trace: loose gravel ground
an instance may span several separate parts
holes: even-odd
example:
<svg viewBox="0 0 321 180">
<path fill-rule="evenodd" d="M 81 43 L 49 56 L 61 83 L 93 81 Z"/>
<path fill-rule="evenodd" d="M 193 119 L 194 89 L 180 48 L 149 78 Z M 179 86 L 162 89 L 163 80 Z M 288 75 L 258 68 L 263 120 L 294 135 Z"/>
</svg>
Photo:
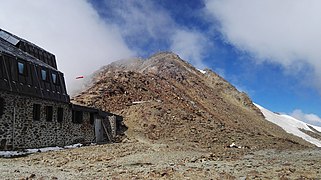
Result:
<svg viewBox="0 0 321 180">
<path fill-rule="evenodd" d="M 149 144 L 137 142 L 124 143 L 90 146 L 73 149 L 69 149 L 58 151 L 32 154 L 26 157 L 10 158 L 0 158 L 0 175 L 1 179 L 321 179 L 321 149 L 291 150 L 267 150 L 252 152 L 246 152 L 245 155 L 220 158 L 215 155 L 215 153 L 210 153 L 190 150 L 186 151 L 178 150 L 162 144 L 150 146 Z M 234 149 L 227 148 L 226 151 L 243 154 L 242 149 Z"/>
</svg>

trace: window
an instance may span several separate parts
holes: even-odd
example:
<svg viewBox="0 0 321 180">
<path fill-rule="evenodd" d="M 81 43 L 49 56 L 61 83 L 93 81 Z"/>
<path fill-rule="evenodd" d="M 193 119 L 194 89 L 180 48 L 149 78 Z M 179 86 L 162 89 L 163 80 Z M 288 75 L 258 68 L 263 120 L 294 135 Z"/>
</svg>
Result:
<svg viewBox="0 0 321 180">
<path fill-rule="evenodd" d="M 83 112 L 81 111 L 77 111 L 73 110 L 72 113 L 72 122 L 77 124 L 81 124 L 83 121 Z"/>
<path fill-rule="evenodd" d="M 57 82 L 57 74 L 53 73 L 52 74 L 52 79 L 54 84 L 58 83 Z"/>
<path fill-rule="evenodd" d="M 4 39 L 5 40 L 13 45 L 17 45 L 19 42 L 19 40 L 8 33 L 4 31 L 0 30 L 0 38 Z"/>
<path fill-rule="evenodd" d="M 46 121 L 51 122 L 53 118 L 53 107 L 51 106 L 47 106 L 45 107 L 46 117 Z"/>
<path fill-rule="evenodd" d="M 40 106 L 41 108 L 40 104 L 33 104 L 33 120 L 38 121 L 40 121 Z"/>
<path fill-rule="evenodd" d="M 18 62 L 18 71 L 19 75 L 23 75 L 26 76 L 27 74 L 26 67 L 25 63 L 22 62 Z"/>
<path fill-rule="evenodd" d="M 63 108 L 58 108 L 57 113 L 57 122 L 61 123 L 62 121 L 63 123 Z"/>
<path fill-rule="evenodd" d="M 58 75 L 55 71 L 53 74 L 52 72 L 52 81 L 55 85 L 59 85 L 59 82 Z"/>
<path fill-rule="evenodd" d="M 43 81 L 48 81 L 48 74 L 47 70 L 42 69 L 41 72 L 41 77 Z"/>
<path fill-rule="evenodd" d="M 94 124 L 95 114 L 94 113 L 90 113 L 90 124 L 93 125 Z"/>
<path fill-rule="evenodd" d="M 0 118 L 4 113 L 5 102 L 4 99 L 0 97 Z"/>
</svg>

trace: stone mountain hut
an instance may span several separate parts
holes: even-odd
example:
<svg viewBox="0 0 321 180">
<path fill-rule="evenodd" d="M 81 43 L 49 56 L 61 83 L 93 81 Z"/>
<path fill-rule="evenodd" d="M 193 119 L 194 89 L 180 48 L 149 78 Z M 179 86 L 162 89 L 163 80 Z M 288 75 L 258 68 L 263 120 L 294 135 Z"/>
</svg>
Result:
<svg viewBox="0 0 321 180">
<path fill-rule="evenodd" d="M 1 29 L 0 30 L 0 150 L 43 147 L 52 146 L 63 146 L 75 143 L 89 143 L 93 142 L 97 143 L 112 142 L 117 133 L 117 129 L 122 120 L 122 117 L 96 109 L 77 105 L 70 103 L 70 98 L 67 92 L 63 73 L 58 70 L 55 55 L 39 47 L 34 44 Z"/>
</svg>

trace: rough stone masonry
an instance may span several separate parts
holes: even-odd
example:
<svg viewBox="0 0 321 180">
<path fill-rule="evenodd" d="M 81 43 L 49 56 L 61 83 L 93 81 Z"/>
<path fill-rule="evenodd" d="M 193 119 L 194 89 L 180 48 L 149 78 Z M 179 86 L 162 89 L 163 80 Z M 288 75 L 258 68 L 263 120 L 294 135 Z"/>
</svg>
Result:
<svg viewBox="0 0 321 180">
<path fill-rule="evenodd" d="M 63 146 L 75 143 L 87 143 L 96 142 L 97 132 L 95 135 L 95 122 L 90 117 L 90 112 L 83 112 L 83 117 L 81 123 L 76 122 L 72 122 L 72 110 L 70 104 L 45 100 L 38 98 L 23 96 L 19 96 L 9 93 L 1 92 L 0 97 L 2 101 L 1 107 L 3 108 L 3 112 L 0 116 L 0 149 L 12 149 L 31 148 L 53 146 Z M 116 137 L 116 118 L 115 114 L 110 116 L 107 116 L 105 120 L 108 121 L 110 132 L 109 133 L 112 139 Z M 34 120 L 34 105 L 40 105 L 40 120 Z M 52 107 L 52 117 L 51 121 L 47 121 L 47 116 L 46 107 Z M 58 108 L 63 108 L 63 117 L 62 121 L 58 121 Z M 98 119 L 97 115 L 94 119 Z"/>
</svg>

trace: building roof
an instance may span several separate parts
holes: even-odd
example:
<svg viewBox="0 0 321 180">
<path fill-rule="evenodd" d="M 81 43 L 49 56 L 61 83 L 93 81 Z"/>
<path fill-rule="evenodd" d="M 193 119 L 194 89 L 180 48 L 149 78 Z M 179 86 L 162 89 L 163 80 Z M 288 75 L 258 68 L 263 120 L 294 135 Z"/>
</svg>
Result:
<svg viewBox="0 0 321 180">
<path fill-rule="evenodd" d="M 39 47 L 27 41 L 0 29 L 0 90 L 3 90 L 15 93 L 51 100 L 67 103 L 69 103 L 70 99 L 66 87 L 63 73 L 57 70 L 55 56 Z"/>
<path fill-rule="evenodd" d="M 19 49 L 12 45 L 6 41 L 0 38 L 0 52 L 3 53 L 9 54 L 9 55 L 20 58 L 33 63 L 37 64 L 41 66 L 43 66 L 50 69 L 56 70 L 56 69 L 45 63 Z"/>
<path fill-rule="evenodd" d="M 103 111 L 99 109 L 91 107 L 84 106 L 76 104 L 70 103 L 70 107 L 71 106 L 73 110 L 83 111 L 86 112 L 95 113 L 99 114 L 99 115 L 104 117 L 109 116 L 120 116 L 109 112 Z"/>
<path fill-rule="evenodd" d="M 52 55 L 54 54 L 50 53 L 47 51 L 32 43 L 23 39 L 8 32 L 1 29 L 0 30 L 0 52 L 8 54 L 25 60 L 45 67 L 50 69 L 57 70 L 57 69 L 42 61 L 26 52 L 18 48 L 19 43 L 23 42 L 31 45 L 43 51 Z"/>
</svg>

